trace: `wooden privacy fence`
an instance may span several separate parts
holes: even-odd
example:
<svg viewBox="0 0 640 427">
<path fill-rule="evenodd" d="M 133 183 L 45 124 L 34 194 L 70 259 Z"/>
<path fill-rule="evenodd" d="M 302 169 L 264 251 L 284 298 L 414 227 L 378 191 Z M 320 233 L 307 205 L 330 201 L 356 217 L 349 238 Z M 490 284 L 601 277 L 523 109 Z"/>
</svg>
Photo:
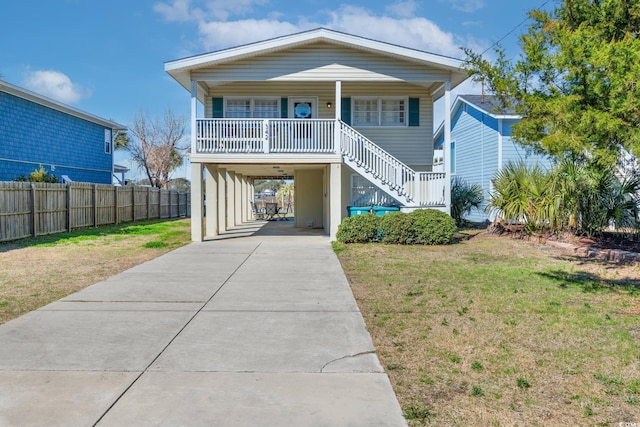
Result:
<svg viewBox="0 0 640 427">
<path fill-rule="evenodd" d="M 70 231 L 77 228 L 89 227 L 141 220 L 186 217 L 190 217 L 190 193 L 144 187 L 131 186 L 119 187 L 102 184 L 80 183 L 58 184 L 19 182 L 0 182 L 0 241 L 9 241 L 29 237 Z"/>
</svg>

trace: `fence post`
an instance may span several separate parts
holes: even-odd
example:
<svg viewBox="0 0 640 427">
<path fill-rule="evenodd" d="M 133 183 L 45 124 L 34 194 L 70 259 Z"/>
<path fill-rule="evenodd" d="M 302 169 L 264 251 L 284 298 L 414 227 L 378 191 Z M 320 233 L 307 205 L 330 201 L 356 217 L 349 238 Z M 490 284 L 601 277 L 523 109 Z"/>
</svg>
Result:
<svg viewBox="0 0 640 427">
<path fill-rule="evenodd" d="M 147 219 L 150 219 L 151 215 L 151 188 L 149 187 L 147 187 L 147 204 L 146 202 L 147 208 Z"/>
<path fill-rule="evenodd" d="M 92 193 L 93 213 L 93 227 L 96 228 L 97 226 L 97 204 L 98 206 L 97 199 L 97 184 L 93 184 Z"/>
<path fill-rule="evenodd" d="M 66 187 L 67 187 L 66 197 L 67 209 L 67 232 L 71 232 L 72 230 L 72 226 L 71 213 L 72 209 L 71 202 L 71 184 L 67 183 Z"/>
<path fill-rule="evenodd" d="M 132 222 L 135 222 L 135 186 L 131 185 L 133 186 L 130 186 L 132 195 L 131 200 L 132 201 L 131 206 L 132 210 L 131 219 Z"/>
<path fill-rule="evenodd" d="M 158 189 L 158 219 L 161 219 L 162 217 L 162 189 Z"/>
<path fill-rule="evenodd" d="M 36 203 L 36 191 L 35 186 L 33 183 L 30 186 L 31 212 L 31 219 L 32 233 L 33 237 L 37 237 L 37 223 L 36 218 L 37 214 Z"/>
<path fill-rule="evenodd" d="M 119 187 L 115 186 L 114 187 L 114 221 L 116 226 L 119 222 L 118 213 L 119 213 L 118 204 L 118 199 Z"/>
</svg>

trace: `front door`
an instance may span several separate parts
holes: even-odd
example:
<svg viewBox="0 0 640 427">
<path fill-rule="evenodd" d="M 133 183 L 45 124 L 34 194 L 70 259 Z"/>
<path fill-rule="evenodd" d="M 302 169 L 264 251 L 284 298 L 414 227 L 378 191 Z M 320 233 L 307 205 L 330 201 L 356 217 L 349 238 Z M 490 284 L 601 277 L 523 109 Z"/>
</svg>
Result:
<svg viewBox="0 0 640 427">
<path fill-rule="evenodd" d="M 317 99 L 312 97 L 306 97 L 304 98 L 291 98 L 290 101 L 291 110 L 289 116 L 290 117 L 296 119 L 309 119 L 317 117 Z"/>
</svg>

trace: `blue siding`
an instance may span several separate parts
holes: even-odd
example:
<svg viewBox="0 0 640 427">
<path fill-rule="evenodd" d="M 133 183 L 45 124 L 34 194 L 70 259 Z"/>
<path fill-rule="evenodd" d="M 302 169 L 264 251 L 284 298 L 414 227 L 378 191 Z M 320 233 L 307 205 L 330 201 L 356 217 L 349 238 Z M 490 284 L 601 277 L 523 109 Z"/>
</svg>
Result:
<svg viewBox="0 0 640 427">
<path fill-rule="evenodd" d="M 42 164 L 46 170 L 59 177 L 66 174 L 74 181 L 111 184 L 112 153 L 105 153 L 104 135 L 105 127 L 97 124 L 38 104 L 4 92 L 0 92 L 0 181 L 12 180 L 21 175 L 27 175 Z"/>
<path fill-rule="evenodd" d="M 465 218 L 472 221 L 484 221 L 488 216 L 483 210 L 487 203 L 490 185 L 490 180 L 493 176 L 497 168 L 498 135 L 497 130 L 497 120 L 471 107 L 458 109 L 455 120 L 452 120 L 452 139 L 456 145 L 456 175 L 468 182 L 481 185 L 485 194 L 485 201 L 481 209 L 473 211 Z"/>
<path fill-rule="evenodd" d="M 511 126 L 518 122 L 515 120 L 505 120 L 503 123 L 503 166 L 507 164 L 509 161 L 513 162 L 522 161 L 531 167 L 537 164 L 545 170 L 549 168 L 551 164 L 548 157 L 539 155 L 533 153 L 532 150 L 517 143 L 511 138 Z"/>
<path fill-rule="evenodd" d="M 484 221 L 489 219 L 489 213 L 484 210 L 488 204 L 491 181 L 495 176 L 499 168 L 499 120 L 474 108 L 472 105 L 464 104 L 465 108 L 460 108 L 455 111 L 455 115 L 452 119 L 452 128 L 451 133 L 456 149 L 456 176 L 460 177 L 470 183 L 479 184 L 483 189 L 485 199 L 481 207 L 473 211 L 464 218 L 473 221 Z M 509 162 L 522 160 L 531 165 L 536 163 L 546 168 L 550 165 L 548 158 L 529 153 L 526 148 L 514 142 L 511 136 L 511 127 L 517 120 L 503 120 L 502 153 L 503 166 Z"/>
</svg>

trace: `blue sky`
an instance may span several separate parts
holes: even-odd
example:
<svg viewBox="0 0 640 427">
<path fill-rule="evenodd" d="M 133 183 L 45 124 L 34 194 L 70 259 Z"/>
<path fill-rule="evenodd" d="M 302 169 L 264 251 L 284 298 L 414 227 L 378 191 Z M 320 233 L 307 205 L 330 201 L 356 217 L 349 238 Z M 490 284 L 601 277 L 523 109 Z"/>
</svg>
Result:
<svg viewBox="0 0 640 427">
<path fill-rule="evenodd" d="M 184 57 L 320 27 L 327 28 L 463 59 L 462 46 L 481 52 L 503 37 L 525 18 L 528 11 L 544 4 L 545 0 L 414 0 L 391 2 L 315 0 L 295 1 L 239 0 L 2 0 L 0 28 L 0 79 L 61 101 L 87 112 L 127 125 L 139 111 L 159 116 L 168 108 L 181 115 L 189 116 L 190 94 L 164 72 L 164 62 Z M 501 42 L 509 55 L 518 55 L 517 36 L 526 29 L 526 23 Z M 458 93 L 479 93 L 477 88 L 465 83 Z M 128 164 L 124 153 L 116 153 L 116 162 Z M 188 176 L 186 167 L 177 172 L 177 176 Z M 557 0 L 550 0 L 545 7 L 552 8 Z"/>
</svg>

